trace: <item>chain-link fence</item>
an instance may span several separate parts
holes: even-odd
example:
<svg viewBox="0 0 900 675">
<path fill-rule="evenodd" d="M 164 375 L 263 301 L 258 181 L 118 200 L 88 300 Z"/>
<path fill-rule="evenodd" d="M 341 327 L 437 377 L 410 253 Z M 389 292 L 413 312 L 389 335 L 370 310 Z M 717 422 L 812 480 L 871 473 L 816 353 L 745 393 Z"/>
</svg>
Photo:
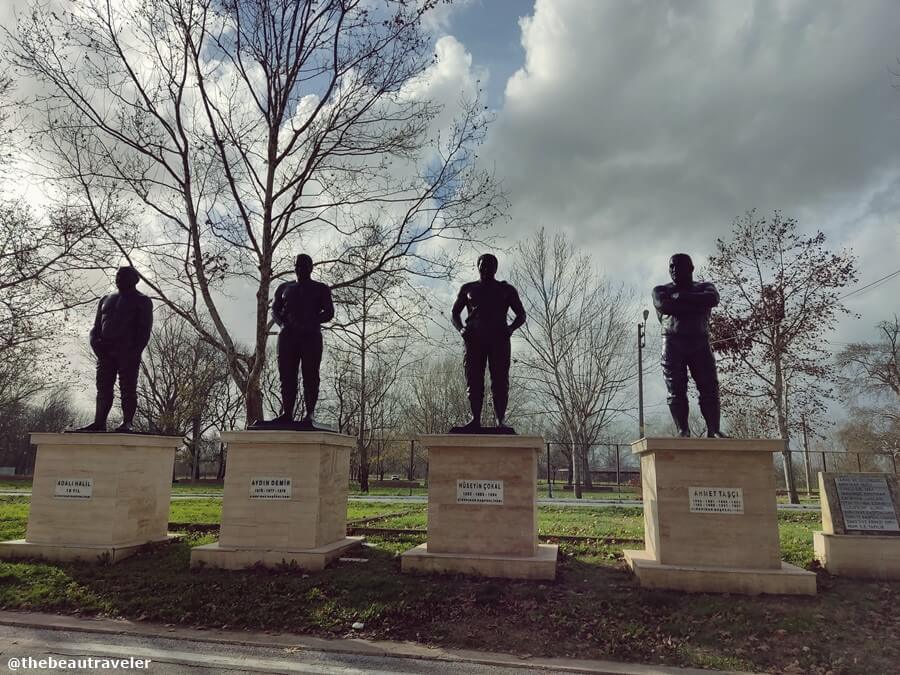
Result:
<svg viewBox="0 0 900 675">
<path fill-rule="evenodd" d="M 538 459 L 538 484 L 541 495 L 559 497 L 573 494 L 575 477 L 583 492 L 598 492 L 640 493 L 640 463 L 627 443 L 606 442 L 594 444 L 573 454 L 581 460 L 580 471 L 573 471 L 572 443 L 551 440 L 545 442 Z M 428 459 L 427 450 L 418 440 L 411 438 L 391 438 L 371 445 L 379 450 L 369 453 L 369 482 L 375 487 L 417 488 L 427 485 Z M 796 489 L 802 493 L 818 493 L 818 472 L 870 472 L 897 473 L 897 457 L 891 453 L 856 452 L 812 450 L 808 452 L 795 450 L 790 453 Z M 201 477 L 207 481 L 221 480 L 224 470 L 224 459 L 211 452 L 201 464 Z M 772 456 L 778 491 L 786 491 L 783 452 Z M 176 465 L 175 478 L 183 480 L 190 478 L 190 456 L 183 450 Z M 358 482 L 360 468 L 355 449 L 350 472 L 350 484 Z"/>
<path fill-rule="evenodd" d="M 818 472 L 856 473 L 861 472 L 897 473 L 897 458 L 894 454 L 887 452 L 880 453 L 812 450 L 813 451 L 791 451 L 790 454 L 795 486 L 798 491 L 813 494 L 818 493 Z M 774 457 L 774 468 L 776 475 L 777 490 L 787 491 L 784 458 L 783 453 L 776 453 Z"/>
</svg>

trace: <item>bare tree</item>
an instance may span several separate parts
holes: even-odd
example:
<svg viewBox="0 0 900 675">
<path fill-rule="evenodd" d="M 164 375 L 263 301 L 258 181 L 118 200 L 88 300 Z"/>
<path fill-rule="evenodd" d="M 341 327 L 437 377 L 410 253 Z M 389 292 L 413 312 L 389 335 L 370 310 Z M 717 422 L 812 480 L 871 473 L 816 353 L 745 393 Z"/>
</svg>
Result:
<svg viewBox="0 0 900 675">
<path fill-rule="evenodd" d="M 476 168 L 474 150 L 483 138 L 486 119 L 476 93 L 462 101 L 455 121 L 447 124 L 421 82 L 434 58 L 420 23 L 435 1 L 384 0 L 376 5 L 366 0 L 137 0 L 131 3 L 84 0 L 58 14 L 42 4 L 23 17 L 9 43 L 12 61 L 47 87 L 34 105 L 35 136 L 50 175 L 70 186 L 88 216 L 128 260 L 135 260 L 156 296 L 221 353 L 237 386 L 245 394 L 248 419 L 262 417 L 260 382 L 271 324 L 268 314 L 271 287 L 290 272 L 293 253 L 312 242 L 350 236 L 377 221 L 388 235 L 369 266 L 341 282 L 350 287 L 394 264 L 415 275 L 446 278 L 456 262 L 456 243 L 469 240 L 506 208 L 492 175 Z M 237 286 L 253 288 L 252 349 L 242 351 L 221 309 Z M 321 260 L 325 267 L 342 267 L 345 257 Z"/>
<path fill-rule="evenodd" d="M 70 393 L 65 387 L 55 387 L 33 400 L 20 400 L 0 402 L 0 464 L 15 467 L 16 474 L 31 474 L 34 469 L 35 453 L 30 441 L 30 433 L 43 431 L 59 432 L 80 422 L 81 415 L 72 403 L 70 397 Z"/>
<path fill-rule="evenodd" d="M 94 254 L 103 255 L 97 238 L 98 228 L 64 200 L 40 217 L 21 199 L 2 197 L 0 201 L 0 406 L 16 401 L 25 402 L 38 393 L 56 386 L 58 374 L 66 371 L 58 366 L 62 356 L 53 344 L 65 327 L 63 320 L 67 311 L 95 301 L 97 296 L 79 273 L 94 267 Z M 14 81 L 4 74 L 0 75 L 0 167 L 5 169 L 18 139 L 7 126 L 10 109 L 9 97 Z M 15 180 L 16 175 L 4 175 L 7 180 Z"/>
<path fill-rule="evenodd" d="M 217 350 L 197 336 L 188 323 L 175 314 L 165 313 L 156 323 L 141 363 L 142 376 L 139 381 L 138 419 L 141 426 L 152 432 L 188 436 L 192 460 L 192 475 L 195 480 L 199 478 L 201 439 L 234 407 L 228 396 L 229 376 Z"/>
<path fill-rule="evenodd" d="M 404 415 L 406 429 L 411 433 L 444 434 L 453 426 L 457 425 L 469 415 L 469 410 L 461 356 L 453 356 L 442 354 L 428 357 L 416 367 L 407 381 L 406 402 Z"/>
<path fill-rule="evenodd" d="M 707 272 L 720 293 L 720 304 L 711 321 L 712 347 L 718 352 L 724 408 L 756 409 L 763 416 L 759 423 L 784 438 L 784 460 L 786 484 L 792 504 L 799 502 L 790 457 L 791 429 L 799 429 L 802 418 L 817 415 L 831 394 L 828 384 L 834 375 L 829 353 L 825 346 L 825 337 L 833 328 L 838 315 L 847 311 L 839 299 L 840 290 L 856 279 L 855 257 L 847 251 L 833 253 L 825 248 L 825 235 L 819 231 L 809 237 L 799 233 L 795 219 L 785 218 L 777 210 L 771 218 L 759 218 L 753 210 L 735 220 L 731 240 L 717 239 L 716 254 L 710 257 Z"/>
<path fill-rule="evenodd" d="M 416 290 L 412 288 L 399 265 L 393 264 L 374 274 L 361 276 L 360 271 L 373 267 L 372 257 L 380 254 L 386 232 L 381 227 L 369 227 L 362 231 L 358 244 L 351 240 L 345 264 L 335 270 L 333 281 L 336 288 L 334 298 L 339 312 L 329 331 L 334 343 L 332 348 L 346 353 L 345 361 L 352 363 L 357 375 L 354 382 L 357 401 L 354 406 L 357 443 L 358 477 L 361 491 L 367 492 L 370 466 L 369 453 L 373 443 L 383 444 L 389 428 L 396 419 L 397 409 L 393 390 L 404 371 L 416 360 L 409 348 L 409 341 L 415 337 L 425 338 L 422 322 L 422 311 Z M 360 280 L 345 284 L 344 275 Z M 342 391 L 338 396 L 347 397 Z"/>
<path fill-rule="evenodd" d="M 894 315 L 892 319 L 878 323 L 878 340 L 874 342 L 863 342 L 847 345 L 837 354 L 836 362 L 841 374 L 840 381 L 844 399 L 851 407 L 851 420 L 842 426 L 838 434 L 844 444 L 858 451 L 885 451 L 900 455 L 900 317 Z"/>
<path fill-rule="evenodd" d="M 529 317 L 522 332 L 528 348 L 519 360 L 528 370 L 536 401 L 543 402 L 546 413 L 557 420 L 573 450 L 573 467 L 576 496 L 581 497 L 581 481 L 590 486 L 588 452 L 617 414 L 625 408 L 628 384 L 636 377 L 636 362 L 630 349 L 631 339 L 628 298 L 623 288 L 614 286 L 593 271 L 593 262 L 589 256 L 577 253 L 575 244 L 559 233 L 551 239 L 543 229 L 518 245 L 512 277 Z"/>
</svg>

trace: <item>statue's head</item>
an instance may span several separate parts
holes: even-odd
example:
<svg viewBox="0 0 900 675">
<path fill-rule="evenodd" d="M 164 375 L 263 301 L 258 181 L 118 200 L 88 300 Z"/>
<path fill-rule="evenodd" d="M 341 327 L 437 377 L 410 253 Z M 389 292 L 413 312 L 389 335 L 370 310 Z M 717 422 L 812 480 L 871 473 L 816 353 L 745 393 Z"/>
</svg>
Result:
<svg viewBox="0 0 900 675">
<path fill-rule="evenodd" d="M 313 268 L 313 262 L 311 257 L 306 254 L 300 254 L 296 256 L 295 265 L 295 270 L 298 280 L 306 280 L 310 279 Z"/>
<path fill-rule="evenodd" d="M 125 266 L 118 268 L 115 279 L 116 285 L 119 291 L 127 291 L 134 290 L 140 279 L 139 275 L 135 268 L 130 266 Z"/>
<path fill-rule="evenodd" d="M 479 271 L 481 279 L 484 280 L 492 279 L 495 277 L 498 267 L 498 260 L 493 254 L 487 253 L 479 256 L 477 263 L 477 267 Z"/>
<path fill-rule="evenodd" d="M 669 271 L 673 282 L 678 286 L 686 286 L 692 284 L 694 267 L 691 259 L 688 254 L 678 253 L 671 256 L 669 266 Z"/>
</svg>

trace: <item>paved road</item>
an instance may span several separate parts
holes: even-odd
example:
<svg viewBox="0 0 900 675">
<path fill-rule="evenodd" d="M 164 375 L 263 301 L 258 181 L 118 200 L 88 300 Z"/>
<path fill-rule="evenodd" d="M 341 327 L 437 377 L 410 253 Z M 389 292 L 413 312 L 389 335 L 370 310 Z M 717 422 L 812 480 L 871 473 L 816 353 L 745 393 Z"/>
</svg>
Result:
<svg viewBox="0 0 900 675">
<path fill-rule="evenodd" d="M 532 663 L 506 655 L 477 652 L 457 653 L 401 643 L 366 643 L 350 640 L 320 640 L 312 644 L 329 643 L 323 650 L 310 645 L 311 640 L 302 636 L 285 636 L 261 641 L 259 634 L 232 633 L 233 638 L 195 639 L 196 631 L 170 628 L 170 637 L 145 630 L 136 632 L 93 631 L 86 619 L 82 628 L 70 617 L 60 617 L 64 625 L 51 629 L 43 627 L 54 622 L 42 614 L 37 625 L 0 625 L 0 672 L 13 673 L 44 672 L 88 673 L 95 675 L 99 672 L 202 675 L 218 673 L 240 674 L 271 673 L 322 675 L 403 675 L 433 673 L 452 675 L 517 675 L 530 673 L 544 675 L 566 675 L 574 672 L 613 675 L 700 675 L 709 671 L 610 662 L 545 659 Z M 434 650 L 435 656 L 422 654 Z"/>
<path fill-rule="evenodd" d="M 624 499 L 590 499 L 556 498 L 552 499 L 540 498 L 537 504 L 544 505 L 569 506 L 592 508 L 599 508 L 613 506 L 640 508 L 644 505 L 640 500 Z M 426 495 L 398 496 L 350 496 L 349 501 L 366 502 L 398 502 L 427 503 Z M 222 499 L 222 492 L 216 493 L 172 493 L 172 501 L 208 499 Z M 778 504 L 778 510 L 820 511 L 819 504 L 801 504 L 797 505 L 785 504 Z M 30 496 L 32 492 L 23 490 L 0 490 L 0 496 Z"/>
</svg>

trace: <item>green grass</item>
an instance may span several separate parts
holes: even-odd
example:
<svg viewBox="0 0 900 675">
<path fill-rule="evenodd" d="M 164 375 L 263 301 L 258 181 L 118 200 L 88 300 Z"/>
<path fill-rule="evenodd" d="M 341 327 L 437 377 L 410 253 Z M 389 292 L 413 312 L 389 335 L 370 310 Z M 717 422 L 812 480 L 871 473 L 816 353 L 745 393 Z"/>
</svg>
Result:
<svg viewBox="0 0 900 675">
<path fill-rule="evenodd" d="M 695 667 L 780 672 L 891 673 L 900 659 L 900 612 L 900 583 L 851 581 L 830 576 L 818 570 L 812 559 L 812 531 L 819 528 L 818 513 L 779 512 L 779 525 L 783 558 L 820 574 L 818 597 L 755 597 L 691 594 L 639 588 L 621 560 L 622 546 L 589 541 L 561 541 L 557 581 L 545 583 L 446 576 L 400 575 L 397 555 L 425 540 L 424 536 L 367 537 L 370 544 L 352 555 L 368 562 L 339 562 L 321 573 L 308 574 L 294 568 L 229 571 L 189 568 L 190 546 L 215 541 L 214 535 L 191 534 L 180 544 L 147 548 L 134 557 L 112 567 L 86 563 L 0 562 L 0 608 L 111 616 L 197 626 L 291 631 L 330 636 L 345 636 L 355 620 L 366 624 L 362 637 L 536 655 L 627 660 Z M 641 509 L 540 506 L 539 528 L 542 535 L 633 538 L 643 536 Z M 426 504 L 403 502 L 349 502 L 348 520 L 388 516 L 371 524 L 378 527 L 425 528 Z M 218 523 L 221 499 L 172 501 L 171 521 Z M 4 538 L 23 537 L 27 518 L 28 498 L 0 497 L 0 527 Z"/>
<path fill-rule="evenodd" d="M 19 480 L 15 481 L 7 480 L 0 480 L 0 490 L 7 491 L 30 491 L 32 486 L 31 480 Z"/>
</svg>

